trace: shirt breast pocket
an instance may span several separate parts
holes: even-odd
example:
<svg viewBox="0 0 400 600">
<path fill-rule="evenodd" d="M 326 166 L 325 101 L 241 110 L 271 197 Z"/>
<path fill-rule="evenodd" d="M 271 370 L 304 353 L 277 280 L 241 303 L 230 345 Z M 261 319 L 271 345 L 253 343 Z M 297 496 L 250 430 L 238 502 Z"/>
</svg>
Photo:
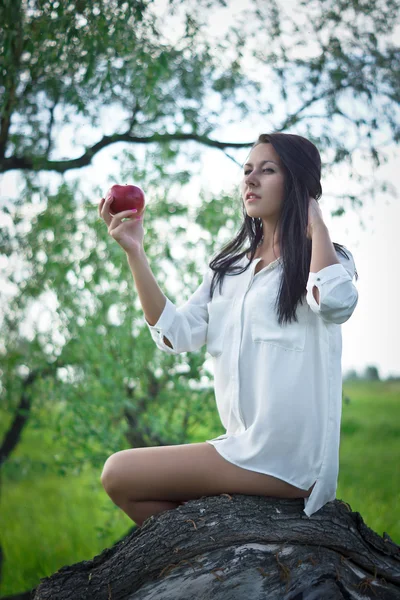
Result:
<svg viewBox="0 0 400 600">
<path fill-rule="evenodd" d="M 222 354 L 229 315 L 232 307 L 232 299 L 217 298 L 216 300 L 207 303 L 208 319 L 209 317 L 206 343 L 207 351 L 211 356 L 216 357 L 220 356 Z"/>
<path fill-rule="evenodd" d="M 304 351 L 308 326 L 309 316 L 309 308 L 304 299 L 303 305 L 298 304 L 296 308 L 296 313 L 298 321 L 293 321 L 279 325 L 277 311 L 275 307 L 275 296 L 273 299 L 269 293 L 258 293 L 251 308 L 251 335 L 254 343 L 275 346 L 287 350 L 297 351 L 301 352 Z"/>
</svg>

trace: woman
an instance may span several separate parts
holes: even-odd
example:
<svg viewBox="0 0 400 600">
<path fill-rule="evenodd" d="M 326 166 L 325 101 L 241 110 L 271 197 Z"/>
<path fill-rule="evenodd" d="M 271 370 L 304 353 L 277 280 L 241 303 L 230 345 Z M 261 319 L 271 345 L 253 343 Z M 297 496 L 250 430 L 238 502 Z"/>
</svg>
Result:
<svg viewBox="0 0 400 600">
<path fill-rule="evenodd" d="M 108 203 L 101 199 L 98 211 L 108 225 L 110 234 L 125 250 L 151 335 L 160 350 L 173 354 L 198 350 L 205 344 L 214 362 L 215 395 L 220 418 L 227 433 L 204 443 L 124 450 L 111 455 L 105 463 L 102 475 L 103 486 L 114 502 L 140 526 L 150 515 L 178 507 L 184 500 L 225 493 L 237 493 L 289 498 L 304 498 L 304 513 L 310 516 L 335 497 L 337 484 L 342 390 L 341 365 L 341 324 L 349 319 L 358 301 L 358 294 L 352 280 L 357 275 L 352 254 L 331 240 L 317 201 L 321 196 L 321 158 L 315 145 L 302 136 L 280 133 L 260 134 L 245 164 L 240 188 L 244 221 L 237 235 L 207 267 L 201 284 L 185 304 L 178 308 L 162 293 L 155 280 L 143 249 L 142 215 L 136 220 L 121 221 L 129 212 L 110 215 Z"/>
</svg>

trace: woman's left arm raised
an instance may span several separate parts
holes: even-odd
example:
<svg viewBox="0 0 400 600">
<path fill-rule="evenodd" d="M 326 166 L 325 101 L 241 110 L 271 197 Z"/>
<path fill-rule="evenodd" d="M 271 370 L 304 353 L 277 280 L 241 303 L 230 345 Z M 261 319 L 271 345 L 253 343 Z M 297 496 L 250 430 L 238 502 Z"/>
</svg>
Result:
<svg viewBox="0 0 400 600">
<path fill-rule="evenodd" d="M 322 213 L 319 204 L 314 198 L 310 197 L 308 216 L 308 222 L 307 237 L 312 240 L 312 250 L 310 271 L 315 273 L 328 266 L 341 263 L 337 257 L 335 248 L 330 238 L 329 232 L 327 227 L 323 220 Z M 313 288 L 313 294 L 316 301 L 319 305 L 319 290 L 315 285 Z"/>
</svg>

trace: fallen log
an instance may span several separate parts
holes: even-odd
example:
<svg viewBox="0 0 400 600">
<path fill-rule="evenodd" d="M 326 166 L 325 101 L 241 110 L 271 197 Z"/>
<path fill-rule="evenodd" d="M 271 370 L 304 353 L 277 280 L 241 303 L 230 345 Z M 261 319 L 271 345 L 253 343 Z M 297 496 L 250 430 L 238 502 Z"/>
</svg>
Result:
<svg viewBox="0 0 400 600">
<path fill-rule="evenodd" d="M 155 600 L 211 599 L 216 600 L 310 600 L 367 599 L 400 600 L 400 547 L 384 532 L 382 537 L 366 526 L 359 512 L 353 512 L 348 504 L 338 499 L 328 503 L 309 518 L 303 511 L 303 499 L 284 499 L 236 494 L 216 496 L 206 496 L 151 517 L 121 540 L 92 559 L 64 567 L 49 577 L 42 579 L 35 592 L 34 600 Z"/>
</svg>

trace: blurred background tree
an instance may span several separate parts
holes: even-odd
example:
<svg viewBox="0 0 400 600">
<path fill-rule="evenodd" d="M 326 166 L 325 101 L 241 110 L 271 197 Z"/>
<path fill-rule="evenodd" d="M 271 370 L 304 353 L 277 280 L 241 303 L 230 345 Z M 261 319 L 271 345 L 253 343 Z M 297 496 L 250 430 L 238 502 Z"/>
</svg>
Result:
<svg viewBox="0 0 400 600">
<path fill-rule="evenodd" d="M 370 365 L 365 368 L 365 378 L 366 380 L 375 381 L 379 381 L 380 379 L 379 372 L 377 367 L 372 365 Z"/>
</svg>

